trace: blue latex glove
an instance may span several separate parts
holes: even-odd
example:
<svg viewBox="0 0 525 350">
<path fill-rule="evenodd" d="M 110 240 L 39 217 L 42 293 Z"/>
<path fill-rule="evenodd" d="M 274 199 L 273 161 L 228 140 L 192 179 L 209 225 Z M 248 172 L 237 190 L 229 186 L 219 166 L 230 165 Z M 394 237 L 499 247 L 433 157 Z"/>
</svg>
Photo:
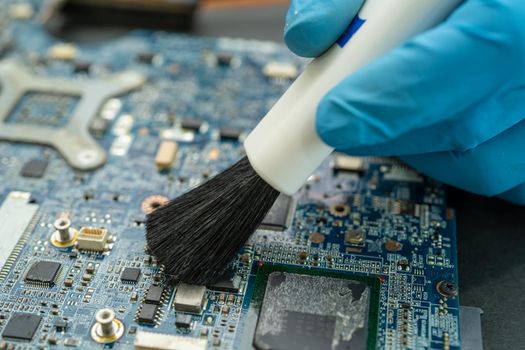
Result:
<svg viewBox="0 0 525 350">
<path fill-rule="evenodd" d="M 317 131 L 324 142 L 337 149 L 353 155 L 398 155 L 410 165 L 436 179 L 469 191 L 490 196 L 498 196 L 517 203 L 525 204 L 525 0 L 466 0 L 445 23 L 417 37 L 346 78 L 324 97 L 318 108 L 317 117 Z M 302 56 L 313 57 L 319 55 L 335 42 L 351 21 L 362 4 L 363 0 L 293 0 L 288 12 L 284 38 L 291 50 Z"/>
</svg>

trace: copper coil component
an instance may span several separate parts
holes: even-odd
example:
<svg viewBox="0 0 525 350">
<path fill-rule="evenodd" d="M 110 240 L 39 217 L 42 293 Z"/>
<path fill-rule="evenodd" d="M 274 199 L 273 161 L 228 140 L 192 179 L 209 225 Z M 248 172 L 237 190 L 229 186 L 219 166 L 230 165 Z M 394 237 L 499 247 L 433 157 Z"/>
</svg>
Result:
<svg viewBox="0 0 525 350">
<path fill-rule="evenodd" d="M 160 207 L 168 203 L 170 199 L 166 197 L 161 195 L 152 195 L 147 197 L 146 197 L 141 204 L 141 208 L 142 210 L 145 214 L 149 214 L 153 212 Z"/>
</svg>

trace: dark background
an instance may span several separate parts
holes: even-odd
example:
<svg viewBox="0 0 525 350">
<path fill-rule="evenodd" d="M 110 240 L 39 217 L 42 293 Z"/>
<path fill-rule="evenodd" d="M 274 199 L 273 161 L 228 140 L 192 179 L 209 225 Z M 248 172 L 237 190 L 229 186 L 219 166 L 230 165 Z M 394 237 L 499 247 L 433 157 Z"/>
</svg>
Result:
<svg viewBox="0 0 525 350">
<path fill-rule="evenodd" d="M 491 199 L 466 193 L 456 189 L 449 189 L 449 206 L 456 209 L 458 230 L 460 298 L 461 305 L 480 307 L 484 312 L 482 319 L 484 349 L 525 349 L 525 207 L 515 206 L 497 199 Z M 196 14 L 190 33 L 207 36 L 228 36 L 277 41 L 282 43 L 282 32 L 286 10 L 286 1 L 268 1 L 249 6 L 241 6 L 223 1 L 218 7 L 208 0 Z M 83 40 L 99 40 L 125 33 L 126 28 L 113 25 L 109 28 L 98 26 L 70 28 L 67 32 L 68 37 Z"/>
</svg>

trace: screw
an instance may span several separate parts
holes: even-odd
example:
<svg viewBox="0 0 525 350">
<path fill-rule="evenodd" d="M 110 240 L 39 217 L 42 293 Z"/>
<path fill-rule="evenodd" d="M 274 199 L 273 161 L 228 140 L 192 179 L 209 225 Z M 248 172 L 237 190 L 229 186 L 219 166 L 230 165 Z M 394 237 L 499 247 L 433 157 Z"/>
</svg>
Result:
<svg viewBox="0 0 525 350">
<path fill-rule="evenodd" d="M 446 297 L 453 297 L 457 295 L 458 293 L 458 289 L 454 282 L 446 280 L 442 280 L 437 283 L 436 288 L 438 292 L 442 295 Z"/>
<path fill-rule="evenodd" d="M 110 309 L 106 308 L 98 311 L 95 317 L 96 321 L 100 326 L 101 336 L 108 337 L 114 336 L 116 331 L 114 323 L 115 315 L 114 311 Z"/>
<path fill-rule="evenodd" d="M 71 240 L 70 230 L 71 224 L 70 220 L 66 218 L 60 218 L 62 219 L 58 219 L 54 222 L 54 226 L 57 231 L 58 231 L 61 243 L 62 242 L 66 242 Z"/>
</svg>

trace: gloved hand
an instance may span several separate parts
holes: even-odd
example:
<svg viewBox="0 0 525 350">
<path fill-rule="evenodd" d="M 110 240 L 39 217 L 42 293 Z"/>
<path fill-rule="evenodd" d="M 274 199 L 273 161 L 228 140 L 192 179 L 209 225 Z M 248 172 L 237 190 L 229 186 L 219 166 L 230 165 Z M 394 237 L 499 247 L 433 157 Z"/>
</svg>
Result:
<svg viewBox="0 0 525 350">
<path fill-rule="evenodd" d="M 398 156 L 410 165 L 438 180 L 475 193 L 491 196 L 497 195 L 510 201 L 525 204 L 525 0 L 467 0 L 443 24 L 422 34 L 346 78 L 325 96 L 318 107 L 316 125 L 319 136 L 328 145 L 352 155 L 365 155 Z M 312 57 L 319 55 L 334 43 L 352 20 L 364 0 L 293 0 L 287 14 L 284 38 L 290 49 L 298 55 Z"/>
</svg>

